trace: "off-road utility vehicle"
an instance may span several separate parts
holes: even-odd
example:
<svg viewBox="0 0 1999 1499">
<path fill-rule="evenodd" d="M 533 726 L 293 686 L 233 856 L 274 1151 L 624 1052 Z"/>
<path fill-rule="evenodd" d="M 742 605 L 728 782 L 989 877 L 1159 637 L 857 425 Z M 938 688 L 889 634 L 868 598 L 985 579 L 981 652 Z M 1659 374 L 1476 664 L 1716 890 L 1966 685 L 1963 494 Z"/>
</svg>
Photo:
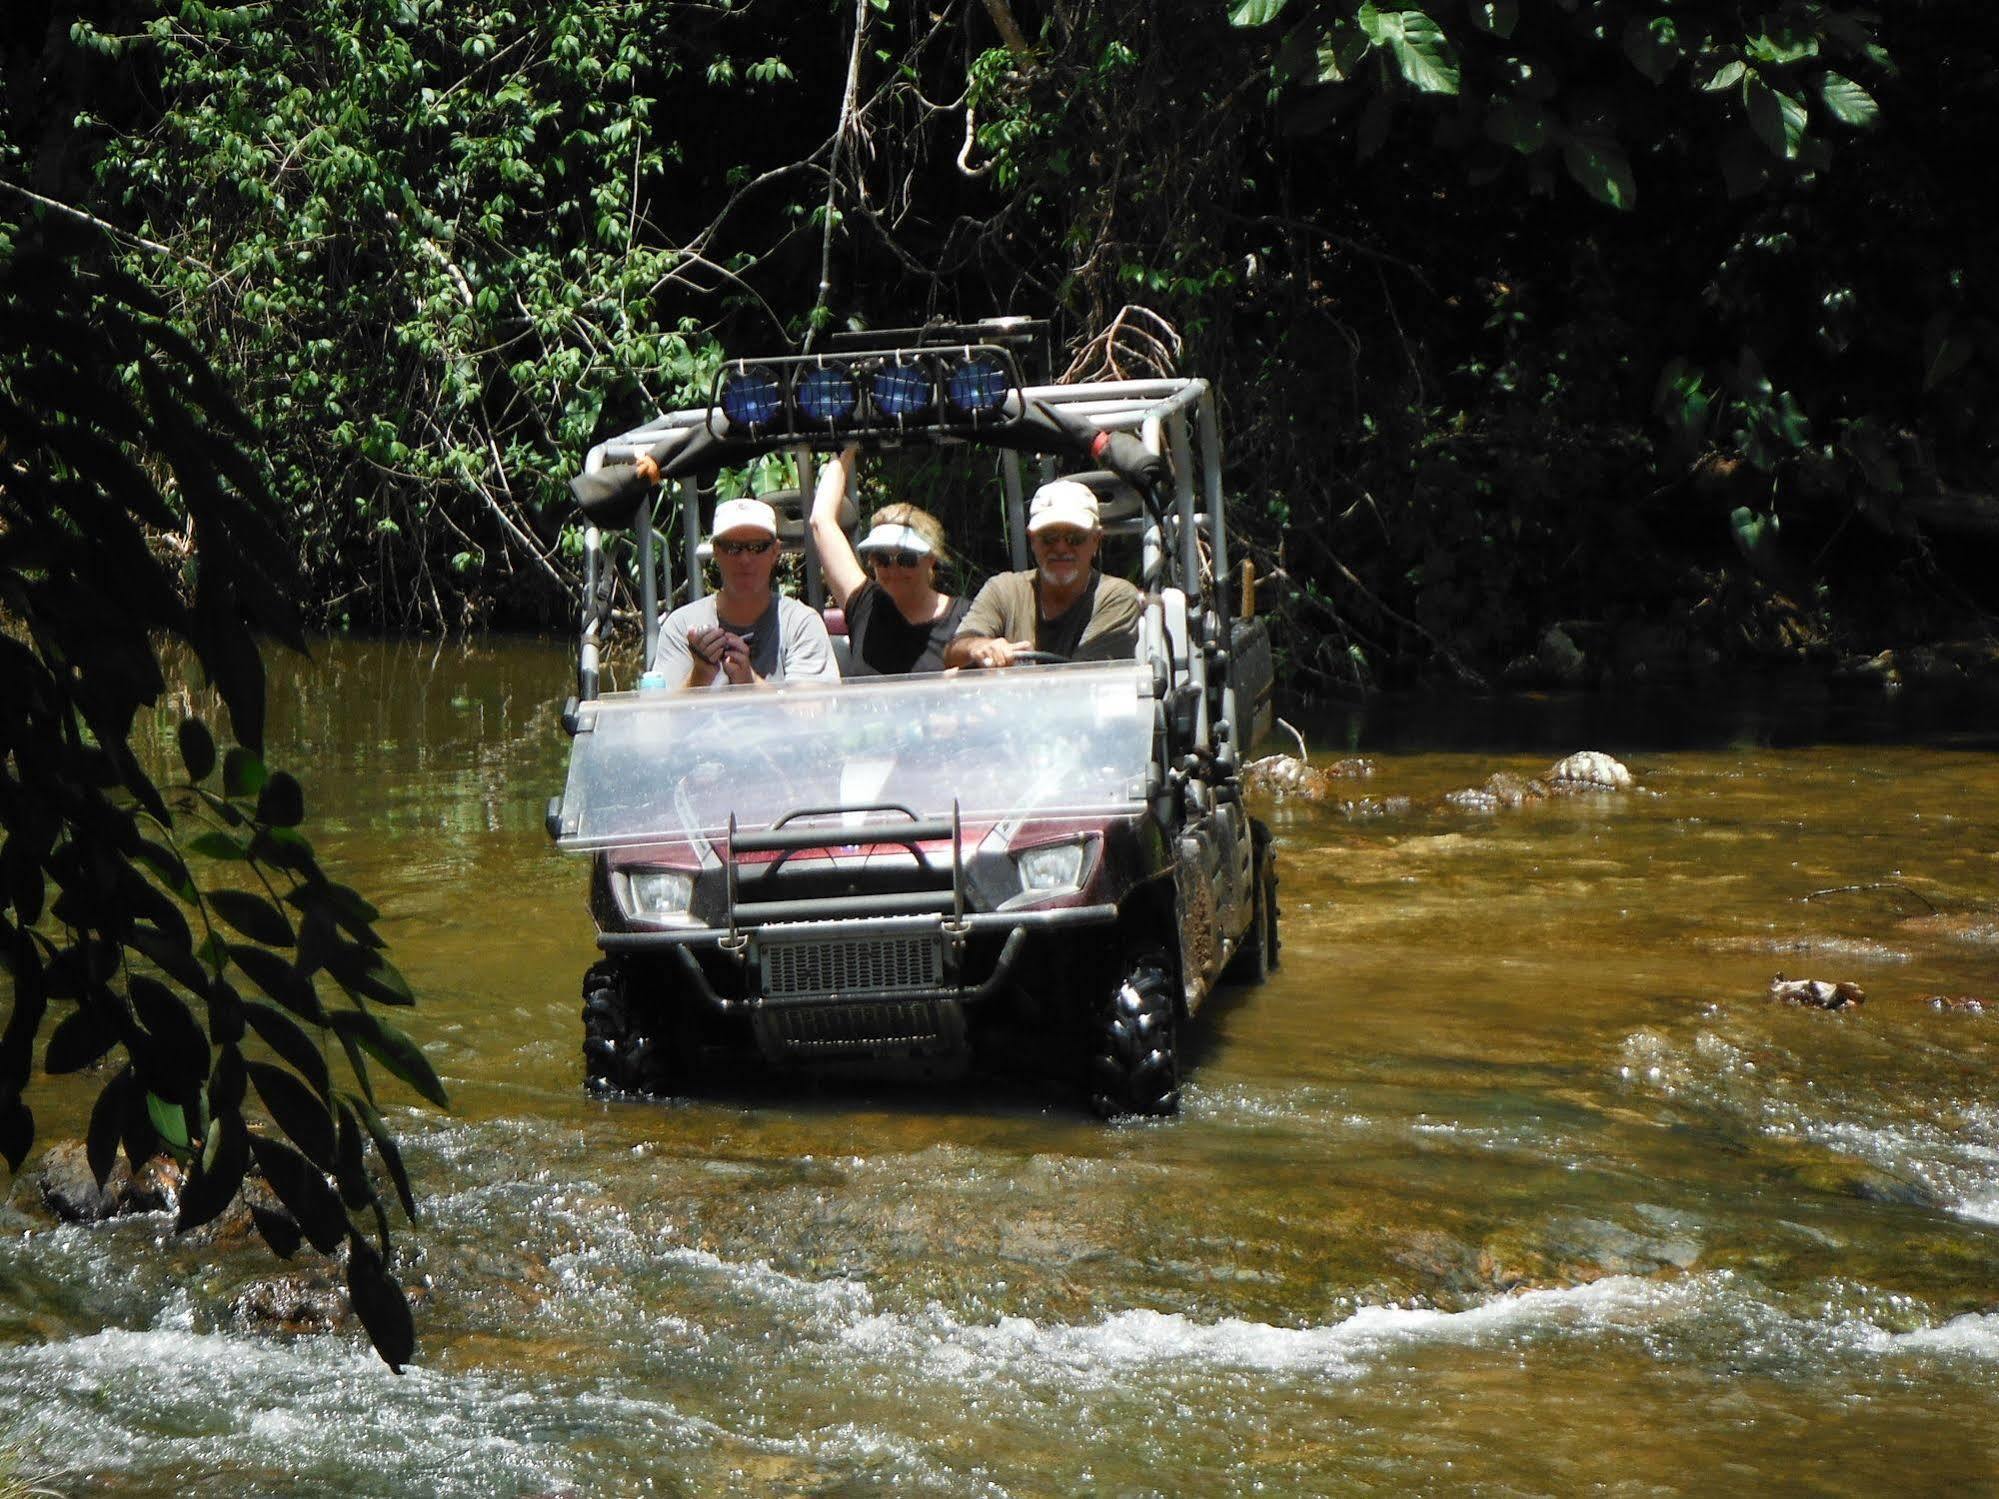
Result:
<svg viewBox="0 0 1999 1499">
<path fill-rule="evenodd" d="M 1024 383 L 1020 353 L 1039 325 L 1004 320 L 845 339 L 823 354 L 730 361 L 717 376 L 709 405 L 671 412 L 594 448 L 573 487 L 588 519 L 577 694 L 562 717 L 573 738 L 566 790 L 549 804 L 548 830 L 561 848 L 592 857 L 590 898 L 603 956 L 584 979 L 585 1072 L 592 1089 L 668 1095 L 698 1083 L 717 1047 L 730 1046 L 778 1067 L 952 1074 L 990 1045 L 1077 1077 L 1100 1114 L 1168 1114 L 1178 1107 L 1183 1028 L 1223 978 L 1260 981 L 1278 954 L 1276 883 L 1268 832 L 1245 813 L 1238 764 L 1269 725 L 1272 663 L 1266 627 L 1231 576 L 1216 400 L 1204 379 L 1164 378 L 1063 385 Z M 1127 570 L 1145 598 L 1140 639 L 1132 658 L 678 692 L 642 676 L 635 691 L 603 691 L 614 570 L 633 563 L 646 669 L 653 665 L 662 600 L 701 593 L 704 522 L 718 471 L 775 451 L 794 453 L 801 488 L 778 500 L 787 550 L 802 540 L 799 495 L 811 493 L 814 456 L 853 441 L 865 450 L 912 444 L 977 444 L 996 451 L 1014 566 L 1030 566 L 1023 511 L 1027 481 L 1073 474 L 1100 494 L 1106 571 Z M 632 466 L 644 454 L 659 466 L 657 489 Z M 823 589 L 809 564 L 803 590 L 819 606 Z"/>
</svg>

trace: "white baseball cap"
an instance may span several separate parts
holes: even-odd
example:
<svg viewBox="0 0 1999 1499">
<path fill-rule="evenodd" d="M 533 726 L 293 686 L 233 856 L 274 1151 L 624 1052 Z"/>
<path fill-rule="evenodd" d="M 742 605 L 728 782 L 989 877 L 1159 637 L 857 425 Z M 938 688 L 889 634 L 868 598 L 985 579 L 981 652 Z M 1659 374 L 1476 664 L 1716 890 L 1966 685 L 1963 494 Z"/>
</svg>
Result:
<svg viewBox="0 0 1999 1499">
<path fill-rule="evenodd" d="M 718 538 L 731 531 L 757 530 L 775 539 L 777 533 L 776 514 L 772 506 L 759 499 L 739 498 L 721 502 L 716 506 L 711 535 Z"/>
<path fill-rule="evenodd" d="M 1027 528 L 1030 535 L 1053 526 L 1068 526 L 1094 533 L 1100 529 L 1099 504 L 1095 492 L 1086 485 L 1074 479 L 1056 479 L 1042 485 L 1032 497 Z"/>
<path fill-rule="evenodd" d="M 876 525 L 857 545 L 857 551 L 863 554 L 875 551 L 904 551 L 928 556 L 933 550 L 929 541 L 916 528 L 896 522 L 884 522 Z"/>
</svg>

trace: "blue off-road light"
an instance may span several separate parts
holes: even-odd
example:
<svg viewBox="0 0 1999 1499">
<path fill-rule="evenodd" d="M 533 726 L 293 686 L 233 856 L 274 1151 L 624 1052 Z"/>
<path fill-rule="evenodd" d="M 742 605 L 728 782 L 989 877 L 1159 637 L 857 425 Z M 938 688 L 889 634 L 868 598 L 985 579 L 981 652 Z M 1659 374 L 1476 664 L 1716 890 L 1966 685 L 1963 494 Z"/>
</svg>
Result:
<svg viewBox="0 0 1999 1499">
<path fill-rule="evenodd" d="M 973 356 L 950 370 L 946 380 L 946 396 L 953 409 L 961 415 L 972 416 L 997 410 L 1004 402 L 1010 383 L 1006 372 L 996 360 Z"/>
<path fill-rule="evenodd" d="M 768 369 L 749 367 L 734 371 L 725 377 L 720 391 L 720 404 L 731 422 L 752 427 L 768 425 L 782 411 L 782 396 L 778 380 Z"/>
<path fill-rule="evenodd" d="M 801 414 L 811 421 L 832 424 L 843 422 L 852 416 L 859 398 L 856 387 L 847 372 L 839 368 L 817 367 L 806 371 L 799 376 L 794 387 L 794 399 Z"/>
<path fill-rule="evenodd" d="M 921 417 L 931 404 L 932 386 L 929 372 L 920 364 L 900 363 L 886 366 L 876 371 L 871 380 L 870 389 L 874 407 L 883 415 L 898 418 Z"/>
</svg>

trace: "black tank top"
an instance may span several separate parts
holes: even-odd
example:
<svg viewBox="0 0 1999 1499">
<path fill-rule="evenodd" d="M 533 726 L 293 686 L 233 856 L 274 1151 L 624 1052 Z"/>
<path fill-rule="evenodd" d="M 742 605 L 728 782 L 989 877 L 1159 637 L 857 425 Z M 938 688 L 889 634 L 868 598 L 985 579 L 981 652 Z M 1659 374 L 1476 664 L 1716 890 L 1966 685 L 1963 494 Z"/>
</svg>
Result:
<svg viewBox="0 0 1999 1499">
<path fill-rule="evenodd" d="M 850 650 L 848 677 L 942 671 L 944 652 L 969 607 L 969 599 L 955 596 L 943 616 L 936 620 L 913 624 L 904 618 L 884 590 L 870 578 L 851 597 L 845 609 Z"/>
</svg>

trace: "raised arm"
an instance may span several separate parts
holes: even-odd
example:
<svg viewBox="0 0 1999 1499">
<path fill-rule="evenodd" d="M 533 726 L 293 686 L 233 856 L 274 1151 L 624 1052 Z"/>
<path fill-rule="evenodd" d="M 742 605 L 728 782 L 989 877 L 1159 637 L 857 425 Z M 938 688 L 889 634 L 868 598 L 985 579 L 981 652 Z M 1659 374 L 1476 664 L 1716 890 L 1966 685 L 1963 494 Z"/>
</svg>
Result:
<svg viewBox="0 0 1999 1499">
<path fill-rule="evenodd" d="M 822 574 L 834 599 L 844 608 L 866 580 L 866 573 L 840 521 L 841 504 L 851 485 L 858 446 L 851 443 L 822 467 L 818 478 L 809 519 L 809 535 Z"/>
</svg>

